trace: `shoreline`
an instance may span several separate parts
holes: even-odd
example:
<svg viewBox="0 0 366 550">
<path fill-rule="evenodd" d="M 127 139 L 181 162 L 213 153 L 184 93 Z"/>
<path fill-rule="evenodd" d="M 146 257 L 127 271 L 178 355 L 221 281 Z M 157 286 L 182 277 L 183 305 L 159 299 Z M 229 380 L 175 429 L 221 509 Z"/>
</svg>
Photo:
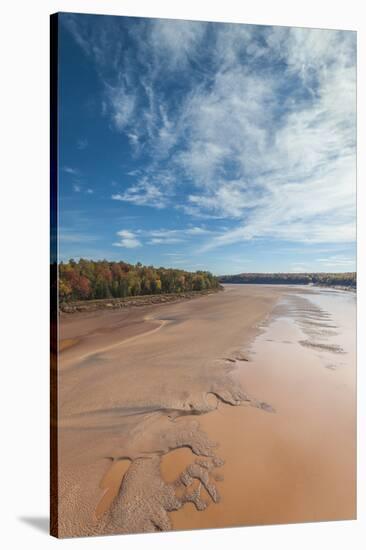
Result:
<svg viewBox="0 0 366 550">
<path fill-rule="evenodd" d="M 175 303 L 180 301 L 189 300 L 217 293 L 223 290 L 222 286 L 217 289 L 210 289 L 198 291 L 193 291 L 178 293 L 172 293 L 131 296 L 123 298 L 114 298 L 94 300 L 88 300 L 64 302 L 59 304 L 59 309 L 62 314 L 90 312 L 106 309 L 111 310 L 136 307 L 142 307 L 170 303 Z"/>
<path fill-rule="evenodd" d="M 224 282 L 219 283 L 224 286 L 227 285 L 239 285 L 252 286 L 283 287 L 283 286 L 292 288 L 296 289 L 301 288 L 311 289 L 312 288 L 327 289 L 331 289 L 345 291 L 351 291 L 357 293 L 357 286 L 345 285 L 333 285 L 317 283 L 299 283 L 271 282 L 273 283 L 259 282 L 254 283 L 252 282 Z"/>
<path fill-rule="evenodd" d="M 92 349 L 91 353 L 98 353 L 99 340 L 110 340 L 110 345 L 114 346 L 159 329 L 166 323 L 164 319 L 154 319 L 154 312 L 165 311 L 165 306 L 168 310 L 172 306 L 213 295 L 225 291 L 223 287 L 217 291 L 211 291 L 198 292 L 191 295 L 168 295 L 142 296 L 137 306 L 134 299 L 128 299 L 121 304 L 121 299 L 117 299 L 116 307 L 109 307 L 110 300 L 100 300 L 95 307 L 94 303 L 81 309 L 76 309 L 71 312 L 61 312 L 60 319 L 59 348 L 59 354 L 69 351 L 73 352 L 75 347 Z M 73 362 L 75 357 L 70 357 Z"/>
</svg>

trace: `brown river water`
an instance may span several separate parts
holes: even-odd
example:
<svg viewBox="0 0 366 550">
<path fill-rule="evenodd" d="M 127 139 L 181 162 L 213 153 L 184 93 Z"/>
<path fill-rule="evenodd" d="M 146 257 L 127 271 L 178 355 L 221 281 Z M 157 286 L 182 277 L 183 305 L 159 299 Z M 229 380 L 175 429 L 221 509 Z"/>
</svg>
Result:
<svg viewBox="0 0 366 550">
<path fill-rule="evenodd" d="M 218 409 L 200 418 L 201 427 L 211 439 L 219 442 L 218 455 L 226 461 L 222 470 L 223 480 L 218 482 L 221 501 L 199 513 L 191 502 L 172 514 L 173 529 L 184 529 L 350 519 L 356 517 L 356 293 L 325 289 L 302 292 L 300 287 L 296 293 L 283 296 L 269 318 L 260 326 L 261 332 L 250 346 L 243 349 L 250 360 L 238 362 L 235 375 L 248 393 L 264 400 L 272 406 L 275 412 L 270 413 L 249 407 L 233 407 L 220 403 Z M 171 482 L 193 458 L 189 449 L 178 449 L 163 457 L 161 468 L 163 478 Z"/>
</svg>

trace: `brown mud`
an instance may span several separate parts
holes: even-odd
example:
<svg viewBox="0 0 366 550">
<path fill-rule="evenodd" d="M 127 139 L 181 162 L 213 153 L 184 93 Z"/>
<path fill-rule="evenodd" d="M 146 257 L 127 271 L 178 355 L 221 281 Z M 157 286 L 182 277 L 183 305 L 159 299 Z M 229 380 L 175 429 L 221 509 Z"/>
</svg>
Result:
<svg viewBox="0 0 366 550">
<path fill-rule="evenodd" d="M 290 295 L 281 300 L 274 310 L 270 320 L 262 326 L 263 330 L 246 352 L 251 362 L 238 362 L 234 377 L 254 395 L 263 394 L 275 410 L 275 414 L 266 414 L 253 408 L 233 407 L 220 403 L 218 409 L 200 419 L 201 427 L 211 439 L 220 442 L 219 453 L 226 463 L 221 470 L 224 480 L 218 484 L 221 497 L 221 501 L 200 514 L 191 504 L 171 514 L 173 529 L 186 529 L 349 519 L 354 519 L 356 514 L 356 481 L 355 338 L 354 297 L 338 297 L 342 311 L 340 318 L 333 314 L 327 315 L 323 309 L 300 296 Z M 169 480 L 190 462 L 190 454 L 177 451 L 163 456 L 161 468 L 163 478 Z M 303 332 L 303 313 L 315 320 L 326 317 L 336 329 L 330 334 Z M 303 348 L 301 341 L 305 337 L 324 346 Z M 334 354 L 335 345 L 342 349 L 342 355 Z"/>
<path fill-rule="evenodd" d="M 297 296 L 299 290 L 286 287 L 228 285 L 225 291 L 190 301 L 133 310 L 84 313 L 61 318 L 61 338 L 78 342 L 62 351 L 59 361 L 60 409 L 59 428 L 60 466 L 59 486 L 60 492 L 59 527 L 61 536 L 143 532 L 187 528 L 292 521 L 284 509 L 292 508 L 286 499 L 294 478 L 301 495 L 305 493 L 308 470 L 301 467 L 311 458 L 305 442 L 297 446 L 314 400 L 310 395 L 314 384 L 317 395 L 318 374 L 303 386 L 306 369 L 313 373 L 314 360 L 308 357 L 293 380 L 289 350 L 296 341 L 301 353 L 314 354 L 314 346 L 305 347 L 297 342 L 314 338 L 314 326 L 305 323 L 321 323 L 322 329 L 331 330 L 335 320 L 326 311 Z M 291 331 L 282 331 L 280 337 L 282 352 L 278 348 L 279 335 L 266 332 L 266 322 L 281 315 L 281 309 L 304 324 L 295 339 Z M 304 496 L 296 517 L 328 519 L 327 506 L 312 513 L 312 503 Z M 341 477 L 348 471 L 349 483 L 342 484 L 344 501 L 351 503 L 354 472 L 347 457 Z M 276 346 L 275 355 L 267 355 L 262 361 L 262 370 L 256 363 L 260 350 L 250 345 L 262 330 L 260 347 Z M 329 350 L 318 347 L 317 352 L 327 355 L 328 367 L 320 370 L 326 376 L 337 375 L 329 367 L 335 360 L 329 361 Z M 329 335 L 318 335 L 315 343 L 332 346 L 340 343 L 325 343 Z M 307 389 L 302 400 L 296 398 L 296 384 Z M 352 454 L 352 414 L 342 423 L 350 429 Z M 337 468 L 330 467 L 330 478 L 336 485 Z M 267 482 L 272 500 L 262 497 Z M 347 391 L 347 408 L 352 404 L 353 394 Z M 334 397 L 331 392 L 323 396 L 326 403 Z M 330 517 L 344 516 L 339 508 Z M 329 427 L 326 421 L 320 416 L 322 428 Z M 294 415 L 290 403 L 295 406 L 299 416 Z M 295 458 L 301 463 L 297 473 Z M 330 451 L 334 452 L 333 443 L 328 442 Z M 283 297 L 288 297 L 288 303 L 282 304 Z M 273 516 L 274 509 L 283 511 Z M 277 365 L 284 360 L 283 369 Z"/>
</svg>

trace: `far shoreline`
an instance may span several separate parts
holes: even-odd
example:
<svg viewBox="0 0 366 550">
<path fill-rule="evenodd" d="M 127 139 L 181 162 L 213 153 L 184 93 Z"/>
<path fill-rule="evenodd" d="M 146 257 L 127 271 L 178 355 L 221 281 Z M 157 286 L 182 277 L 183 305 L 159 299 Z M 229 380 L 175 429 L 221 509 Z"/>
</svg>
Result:
<svg viewBox="0 0 366 550">
<path fill-rule="evenodd" d="M 357 286 L 333 285 L 325 284 L 282 282 L 277 283 L 275 282 L 270 283 L 264 282 L 238 282 L 221 282 L 219 288 L 196 291 L 190 291 L 179 293 L 167 293 L 132 296 L 121 298 L 109 298 L 94 300 L 84 300 L 65 302 L 59 304 L 59 311 L 63 314 L 90 312 L 101 310 L 113 310 L 125 308 L 131 308 L 163 304 L 175 303 L 186 300 L 190 300 L 224 291 L 226 285 L 272 286 L 279 287 L 283 286 L 312 288 L 336 290 L 357 293 Z"/>
</svg>

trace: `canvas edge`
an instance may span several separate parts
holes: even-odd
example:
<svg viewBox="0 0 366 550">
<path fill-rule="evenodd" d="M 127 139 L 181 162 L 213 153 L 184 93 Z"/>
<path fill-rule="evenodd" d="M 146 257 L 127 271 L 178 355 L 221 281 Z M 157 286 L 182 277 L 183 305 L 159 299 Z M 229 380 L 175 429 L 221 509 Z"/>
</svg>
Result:
<svg viewBox="0 0 366 550">
<path fill-rule="evenodd" d="M 58 50 L 58 28 L 59 22 L 58 13 L 50 14 L 50 529 L 49 534 L 55 537 L 59 538 L 59 530 L 58 503 L 59 499 L 58 482 L 58 375 L 58 257 Z"/>
</svg>

